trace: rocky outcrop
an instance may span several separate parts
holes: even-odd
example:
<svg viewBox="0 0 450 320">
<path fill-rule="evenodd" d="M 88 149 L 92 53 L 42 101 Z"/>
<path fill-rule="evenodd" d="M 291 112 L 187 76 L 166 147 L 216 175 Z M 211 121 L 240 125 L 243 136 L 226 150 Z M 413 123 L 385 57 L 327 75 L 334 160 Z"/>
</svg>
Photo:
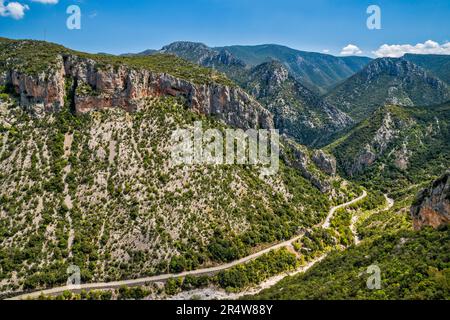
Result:
<svg viewBox="0 0 450 320">
<path fill-rule="evenodd" d="M 284 148 L 280 148 L 281 156 L 286 163 L 288 165 L 300 171 L 303 177 L 308 180 L 317 188 L 323 193 L 327 193 L 331 191 L 332 187 L 330 183 L 323 176 L 319 176 L 317 173 L 312 170 L 312 164 L 310 159 L 306 148 L 298 144 L 285 136 L 284 137 L 283 141 L 284 143 Z"/>
<path fill-rule="evenodd" d="M 320 150 L 315 150 L 313 154 L 312 159 L 316 166 L 324 172 L 330 175 L 336 175 L 336 170 L 337 166 L 335 157 L 331 155 L 325 153 L 324 151 Z"/>
<path fill-rule="evenodd" d="M 28 109 L 35 114 L 40 114 L 46 111 L 56 111 L 64 104 L 65 90 L 65 77 L 64 66 L 62 56 L 57 61 L 54 68 L 45 73 L 44 72 L 37 75 L 31 75 L 13 70 L 6 71 L 0 78 L 0 85 L 8 85 L 12 87 L 20 97 L 20 102 L 22 106 Z"/>
<path fill-rule="evenodd" d="M 413 219 L 414 229 L 419 230 L 426 226 L 432 226 L 434 229 L 450 223 L 450 171 L 447 171 L 441 178 L 437 180 L 428 188 L 420 192 L 411 208 L 411 215 Z"/>
<path fill-rule="evenodd" d="M 241 89 L 214 83 L 208 84 L 197 84 L 162 73 L 157 73 L 144 69 L 135 69 L 125 66 L 104 66 L 100 68 L 94 60 L 73 55 L 64 55 L 58 63 L 57 67 L 51 71 L 33 76 L 11 70 L 5 81 L 12 84 L 16 91 L 21 97 L 21 104 L 35 112 L 43 110 L 57 110 L 63 106 L 65 96 L 72 93 L 73 97 L 74 107 L 77 113 L 83 113 L 95 110 L 118 107 L 131 111 L 137 110 L 144 102 L 145 97 L 166 96 L 183 97 L 190 108 L 197 112 L 207 115 L 211 115 L 233 126 L 241 128 L 274 128 L 273 121 L 270 113 Z M 68 93 L 65 89 L 65 81 L 68 77 L 73 80 L 73 86 Z"/>
</svg>

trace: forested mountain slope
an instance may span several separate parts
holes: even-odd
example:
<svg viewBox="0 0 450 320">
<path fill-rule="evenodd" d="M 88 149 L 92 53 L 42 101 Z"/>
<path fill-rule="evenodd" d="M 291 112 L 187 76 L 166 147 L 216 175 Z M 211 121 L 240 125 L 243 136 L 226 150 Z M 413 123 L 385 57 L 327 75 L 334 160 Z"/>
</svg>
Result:
<svg viewBox="0 0 450 320">
<path fill-rule="evenodd" d="M 361 71 L 337 86 L 327 94 L 326 100 L 351 116 L 355 121 L 359 121 L 363 120 L 377 108 L 384 105 L 389 104 L 404 106 L 425 106 L 443 103 L 450 100 L 450 91 L 447 84 L 429 72 L 415 64 L 402 58 L 381 58 L 373 61 Z"/>
<path fill-rule="evenodd" d="M 440 175 L 450 166 L 450 103 L 437 106 L 425 107 L 411 107 L 389 106 L 381 107 L 365 120 L 337 140 L 325 148 L 336 156 L 338 164 L 343 173 L 354 178 L 369 187 L 378 188 L 385 191 L 392 191 L 412 184 L 416 184 L 433 179 Z"/>
</svg>

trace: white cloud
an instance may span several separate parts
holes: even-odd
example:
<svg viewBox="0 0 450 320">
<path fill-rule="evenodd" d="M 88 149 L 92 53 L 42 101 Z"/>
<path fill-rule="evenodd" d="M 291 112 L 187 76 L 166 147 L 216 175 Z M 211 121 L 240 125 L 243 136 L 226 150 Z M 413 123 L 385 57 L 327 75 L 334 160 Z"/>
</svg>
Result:
<svg viewBox="0 0 450 320">
<path fill-rule="evenodd" d="M 405 53 L 422 54 L 446 54 L 450 55 L 450 42 L 447 42 L 442 45 L 432 40 L 429 40 L 424 43 L 419 43 L 415 45 L 406 44 L 402 45 L 389 45 L 385 44 L 381 46 L 378 50 L 372 52 L 376 57 L 402 57 Z"/>
<path fill-rule="evenodd" d="M 358 46 L 351 44 L 350 44 L 343 48 L 340 54 L 343 55 L 347 56 L 351 55 L 355 55 L 362 54 L 363 52 Z"/>
<path fill-rule="evenodd" d="M 36 2 L 46 4 L 56 4 L 60 1 L 58 0 L 31 0 L 32 2 Z"/>
<path fill-rule="evenodd" d="M 18 20 L 23 18 L 25 14 L 25 11 L 29 9 L 28 5 L 24 5 L 20 3 L 16 2 L 10 2 L 5 5 L 5 1 L 4 0 L 0 0 L 0 16 L 5 17 L 11 17 Z"/>
<path fill-rule="evenodd" d="M 28 5 L 13 1 L 14 2 L 7 2 L 5 5 L 5 0 L 0 0 L 0 16 L 5 17 L 10 17 L 18 20 L 23 18 L 25 15 L 25 11 L 30 9 Z M 60 1 L 58 0 L 30 0 L 31 2 L 35 2 L 43 4 L 56 4 Z"/>
<path fill-rule="evenodd" d="M 325 49 L 321 51 L 324 53 L 328 53 L 331 51 L 329 49 Z"/>
</svg>

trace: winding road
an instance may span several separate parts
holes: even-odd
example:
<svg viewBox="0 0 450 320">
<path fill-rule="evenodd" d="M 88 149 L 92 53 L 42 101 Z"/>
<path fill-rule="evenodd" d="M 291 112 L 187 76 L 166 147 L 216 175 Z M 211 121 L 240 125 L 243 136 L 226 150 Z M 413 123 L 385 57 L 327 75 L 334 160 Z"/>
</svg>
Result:
<svg viewBox="0 0 450 320">
<path fill-rule="evenodd" d="M 241 264 L 244 264 L 257 258 L 271 251 L 290 246 L 295 242 L 301 239 L 304 235 L 304 233 L 301 234 L 287 241 L 274 245 L 243 258 L 229 263 L 218 266 L 179 273 L 180 274 L 164 274 L 156 276 L 140 278 L 131 280 L 126 280 L 111 282 L 88 283 L 75 286 L 65 286 L 28 293 L 11 298 L 8 300 L 14 300 L 33 299 L 37 298 L 41 295 L 56 295 L 61 294 L 66 291 L 79 292 L 82 290 L 102 290 L 119 288 L 123 286 L 140 286 L 157 282 L 164 282 L 170 279 L 191 276 L 196 276 L 213 275 Z M 328 229 L 330 225 L 330 222 L 336 210 L 347 207 L 367 197 L 367 193 L 365 190 L 360 197 L 348 202 L 331 208 L 325 222 L 321 225 L 323 229 Z"/>
<path fill-rule="evenodd" d="M 350 229 L 353 235 L 355 244 L 358 245 L 361 241 L 358 235 L 356 225 L 360 217 L 356 214 L 352 217 L 351 222 Z M 389 198 L 387 194 L 383 194 L 386 200 L 386 207 L 382 209 L 377 211 L 378 213 L 383 212 L 385 212 L 389 210 L 394 206 L 395 202 L 393 199 Z"/>
<path fill-rule="evenodd" d="M 347 207 L 367 197 L 367 193 L 364 189 L 363 194 L 363 195 L 347 203 L 339 205 L 335 207 L 331 208 L 331 209 L 325 221 L 322 226 L 325 229 L 329 229 L 331 221 L 331 220 L 333 217 L 335 212 L 340 209 L 343 208 Z"/>
</svg>

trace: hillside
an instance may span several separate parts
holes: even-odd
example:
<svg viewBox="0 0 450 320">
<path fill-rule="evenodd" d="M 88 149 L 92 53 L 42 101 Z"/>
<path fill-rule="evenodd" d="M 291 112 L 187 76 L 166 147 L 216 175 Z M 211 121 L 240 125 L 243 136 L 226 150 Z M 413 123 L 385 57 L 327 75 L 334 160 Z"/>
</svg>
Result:
<svg viewBox="0 0 450 320">
<path fill-rule="evenodd" d="M 300 146 L 293 152 L 290 144 L 283 144 L 283 160 L 277 175 L 265 178 L 260 177 L 260 166 L 236 165 L 207 165 L 173 166 L 170 162 L 174 141 L 170 138 L 175 129 L 193 128 L 195 122 L 201 122 L 203 127 L 224 130 L 228 128 L 273 128 L 272 118 L 268 111 L 223 75 L 168 55 L 145 57 L 116 57 L 84 54 L 43 42 L 2 40 L 0 44 L 0 53 L 5 59 L 0 68 L 0 292 L 12 292 L 59 285 L 66 281 L 66 268 L 73 264 L 80 266 L 83 282 L 121 280 L 141 276 L 195 269 L 240 258 L 260 247 L 291 238 L 301 230 L 321 222 L 332 204 L 347 199 L 352 190 L 333 172 L 325 174 L 326 157 L 314 156 L 312 151 Z"/>
<path fill-rule="evenodd" d="M 211 83 L 213 82 L 225 85 L 234 85 L 231 81 L 221 74 L 210 69 L 200 67 L 185 60 L 178 59 L 172 55 L 165 55 L 161 54 L 142 56 L 123 57 L 108 55 L 97 54 L 97 55 L 74 51 L 59 45 L 42 41 L 20 40 L 13 40 L 4 38 L 0 38 L 0 70 L 2 73 L 11 69 L 31 75 L 37 75 L 42 72 L 47 71 L 56 67 L 60 57 L 64 56 L 73 55 L 88 60 L 94 61 L 98 69 L 109 65 L 114 67 L 125 66 L 148 70 L 158 73 L 169 73 L 175 77 L 193 82 L 199 84 Z M 3 78 L 6 76 L 2 74 Z"/>
<path fill-rule="evenodd" d="M 273 299 L 290 300 L 295 299 L 342 300 L 360 300 L 364 299 L 375 300 L 390 300 L 394 299 L 411 300 L 448 300 L 450 296 L 450 266 L 447 253 L 450 249 L 450 231 L 447 223 L 436 229 L 424 225 L 421 231 L 413 231 L 413 216 L 415 220 L 415 209 L 410 210 L 411 205 L 417 202 L 415 194 L 421 189 L 413 185 L 398 192 L 394 205 L 389 210 L 361 211 L 348 210 L 347 214 L 356 218 L 356 230 L 361 242 L 357 245 L 352 245 L 344 251 L 336 250 L 304 274 L 286 278 L 271 288 L 263 291 L 259 294 L 247 298 L 268 300 Z M 373 270 L 380 270 L 380 287 L 369 289 L 370 276 L 374 275 Z M 433 199 L 433 205 L 445 208 L 445 203 L 449 190 L 447 185 L 446 193 L 442 194 L 441 200 Z M 440 179 L 431 185 L 439 185 Z"/>
<path fill-rule="evenodd" d="M 206 67 L 210 67 L 219 68 L 223 66 L 232 67 L 232 66 L 244 68 L 246 66 L 244 62 L 234 57 L 231 53 L 226 50 L 216 50 L 201 43 L 187 42 L 176 42 L 163 47 L 159 52 L 164 53 L 169 53 L 174 54 L 184 59 Z"/>
<path fill-rule="evenodd" d="M 386 104 L 391 104 L 405 106 L 424 106 L 438 104 L 446 102 L 450 99 L 450 91 L 447 85 L 442 81 L 418 66 L 404 59 L 388 58 L 381 58 L 373 61 L 361 71 L 339 85 L 335 88 L 327 95 L 326 100 L 351 116 L 354 120 L 359 121 L 364 119 L 377 108 Z"/>
<path fill-rule="evenodd" d="M 422 190 L 415 199 L 411 208 L 411 215 L 413 219 L 415 229 L 418 230 L 422 229 L 428 226 L 432 226 L 434 228 L 439 228 L 448 225 L 450 222 L 450 169 L 445 174 Z"/>
<path fill-rule="evenodd" d="M 450 296 L 449 280 L 450 276 L 450 267 L 447 260 L 450 240 L 450 230 L 437 231 L 428 229 L 417 233 L 410 231 L 403 231 L 393 235 L 386 236 L 360 246 L 351 248 L 344 252 L 336 252 L 303 275 L 287 278 L 271 288 L 264 291 L 258 295 L 248 298 L 266 300 L 429 300 L 447 300 Z M 381 290 L 371 290 L 367 288 L 367 281 L 370 276 L 367 272 L 367 268 L 374 263 L 381 269 Z"/>
<path fill-rule="evenodd" d="M 410 54 L 406 54 L 402 58 L 413 63 L 419 66 L 428 71 L 440 79 L 444 81 L 448 85 L 450 85 L 450 55 L 440 55 Z"/>
<path fill-rule="evenodd" d="M 250 70 L 248 80 L 242 87 L 253 96 L 273 114 L 275 127 L 280 129 L 282 133 L 286 134 L 303 144 L 308 145 L 316 145 L 336 132 L 348 127 L 352 124 L 352 121 L 347 115 L 325 101 L 298 82 L 280 62 L 273 61 L 261 64 L 255 67 Z"/>
<path fill-rule="evenodd" d="M 411 107 L 389 106 L 379 108 L 367 119 L 325 148 L 337 158 L 338 166 L 346 176 L 350 176 L 354 179 L 369 187 L 391 192 L 411 184 L 417 184 L 434 178 L 439 175 L 449 167 L 450 159 L 450 103 L 431 107 Z"/>
</svg>

